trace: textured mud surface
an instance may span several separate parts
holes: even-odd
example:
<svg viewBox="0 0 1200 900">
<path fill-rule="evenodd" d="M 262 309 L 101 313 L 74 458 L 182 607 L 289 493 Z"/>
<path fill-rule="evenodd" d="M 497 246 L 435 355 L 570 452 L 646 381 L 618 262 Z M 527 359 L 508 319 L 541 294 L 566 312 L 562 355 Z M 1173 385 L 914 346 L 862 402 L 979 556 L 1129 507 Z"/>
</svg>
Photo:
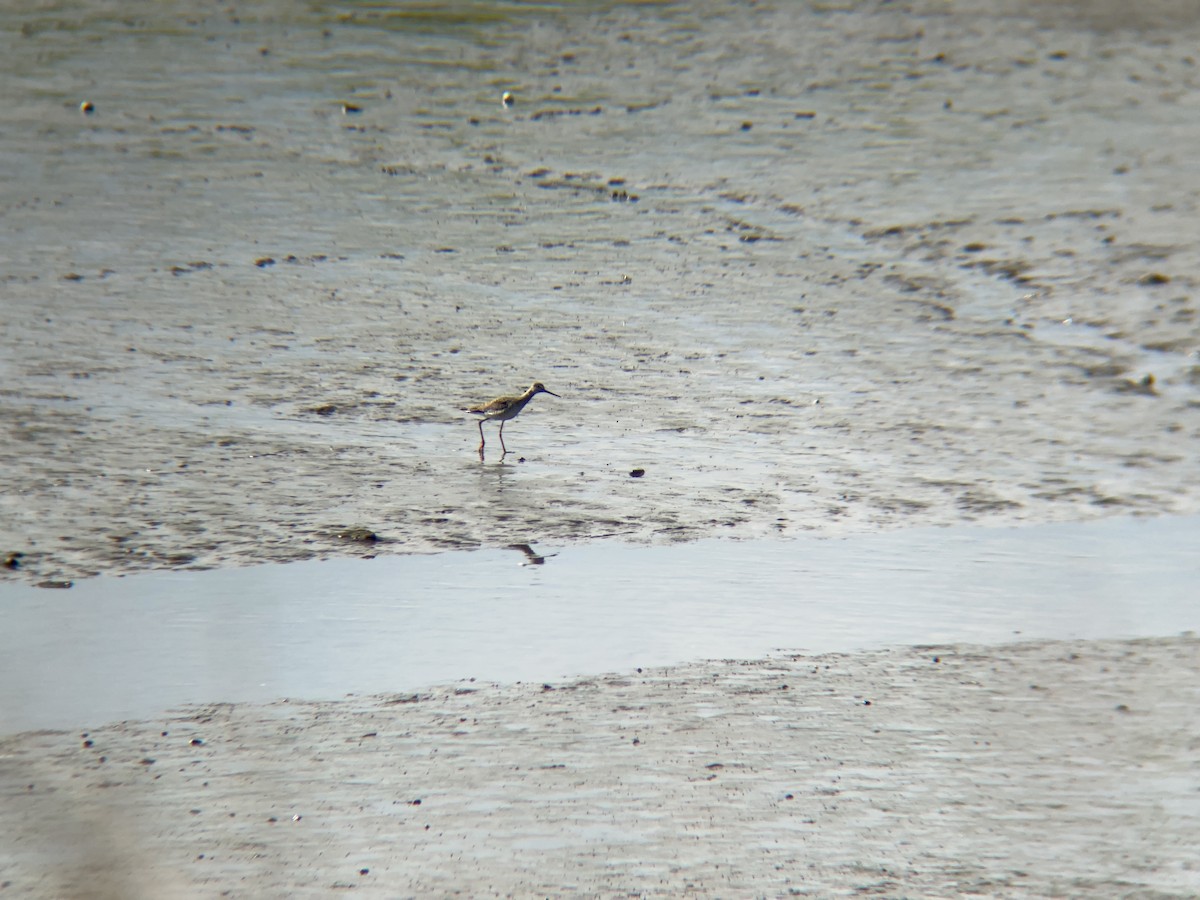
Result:
<svg viewBox="0 0 1200 900">
<path fill-rule="evenodd" d="M 1200 643 L 1192 638 L 1120 642 L 1039 643 L 993 648 L 951 646 L 854 655 L 790 656 L 755 662 L 706 663 L 560 683 L 503 687 L 466 682 L 413 695 L 191 708 L 154 721 L 64 732 L 32 733 L 0 741 L 0 834 L 20 836 L 0 846 L 7 894 L 14 896 L 321 897 L 346 888 L 367 896 L 779 896 L 1194 897 L 1200 889 L 1194 842 L 1200 811 L 1194 749 L 1200 741 Z"/>
<path fill-rule="evenodd" d="M 493 4 L 438 13 L 267 4 L 231 10 L 157 4 L 127 16 L 110 5 L 11 7 L 0 13 L 0 68 L 13 99 L 0 110 L 0 320 L 0 549 L 15 567 L 0 576 L 38 580 L 153 567 L 201 566 L 362 551 L 348 527 L 376 533 L 372 553 L 617 536 L 640 541 L 892 527 L 907 523 L 1012 522 L 1200 510 L 1200 299 L 1197 295 L 1200 180 L 1200 29 L 1186 4 L 917 4 L 592 6 L 553 15 Z M 540 397 L 505 430 L 511 455 L 478 462 L 475 425 L 458 410 L 538 379 L 564 398 Z"/>
</svg>

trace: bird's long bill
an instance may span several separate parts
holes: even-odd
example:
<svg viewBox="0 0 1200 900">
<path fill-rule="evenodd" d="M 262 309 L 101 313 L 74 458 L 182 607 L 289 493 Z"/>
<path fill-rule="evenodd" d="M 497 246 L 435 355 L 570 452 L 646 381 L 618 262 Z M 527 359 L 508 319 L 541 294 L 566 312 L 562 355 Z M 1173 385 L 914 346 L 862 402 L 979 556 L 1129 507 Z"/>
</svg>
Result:
<svg viewBox="0 0 1200 900">
<path fill-rule="evenodd" d="M 547 389 L 543 388 L 542 391 L 543 392 L 559 398 L 561 399 L 561 395 L 555 394 L 557 393 L 552 392 Z"/>
</svg>

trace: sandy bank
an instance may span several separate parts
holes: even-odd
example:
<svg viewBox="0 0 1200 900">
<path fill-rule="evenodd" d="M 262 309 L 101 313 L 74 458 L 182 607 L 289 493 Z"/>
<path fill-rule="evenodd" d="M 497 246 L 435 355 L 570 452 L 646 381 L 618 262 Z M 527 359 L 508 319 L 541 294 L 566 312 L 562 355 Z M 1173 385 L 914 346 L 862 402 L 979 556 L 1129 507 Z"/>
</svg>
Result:
<svg viewBox="0 0 1200 900">
<path fill-rule="evenodd" d="M 342 887 L 366 896 L 531 895 L 910 896 L 1194 896 L 1200 887 L 1194 852 L 1200 797 L 1194 752 L 1200 741 L 1200 639 L 1174 639 L 915 648 L 883 652 L 702 663 L 549 685 L 460 683 L 411 695 L 185 709 L 159 721 L 111 725 L 84 733 L 34 732 L 0 742 L 0 866 L 7 896 L 325 896 Z"/>
</svg>

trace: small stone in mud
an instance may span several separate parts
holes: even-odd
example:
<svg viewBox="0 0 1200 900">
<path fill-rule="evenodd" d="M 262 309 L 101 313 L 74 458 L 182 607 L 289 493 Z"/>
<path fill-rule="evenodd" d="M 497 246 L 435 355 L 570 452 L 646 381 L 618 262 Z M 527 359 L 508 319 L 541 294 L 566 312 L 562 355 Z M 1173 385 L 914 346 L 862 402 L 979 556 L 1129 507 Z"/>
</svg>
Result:
<svg viewBox="0 0 1200 900">
<path fill-rule="evenodd" d="M 194 738 L 190 740 L 190 744 L 194 746 L 198 746 L 203 745 L 204 742 L 203 739 L 198 738 Z"/>
<path fill-rule="evenodd" d="M 501 101 L 503 106 L 506 108 L 511 108 L 516 100 L 511 91 L 505 91 L 502 95 Z"/>
<path fill-rule="evenodd" d="M 53 589 L 68 589 L 73 587 L 73 582 L 69 580 L 47 580 L 45 581 L 39 582 L 35 585 L 40 588 Z"/>
<path fill-rule="evenodd" d="M 344 115 L 351 115 L 359 113 L 362 111 L 362 107 L 351 103 L 342 103 L 342 111 Z"/>
<path fill-rule="evenodd" d="M 96 110 L 94 105 L 91 101 L 85 100 L 80 103 L 79 109 L 82 114 L 89 115 L 91 114 Z"/>
<path fill-rule="evenodd" d="M 336 534 L 336 537 L 348 541 L 366 543 L 373 543 L 378 541 L 379 539 L 376 533 L 366 528 L 351 528 Z"/>
<path fill-rule="evenodd" d="M 741 129 L 743 132 L 750 131 L 753 126 L 752 122 L 744 121 L 741 125 Z"/>
<path fill-rule="evenodd" d="M 263 257 L 255 260 L 254 265 L 260 268 L 264 268 L 275 264 L 276 261 L 270 257 Z"/>
<path fill-rule="evenodd" d="M 1146 275 L 1139 279 L 1139 284 L 1143 286 L 1155 286 L 1169 283 L 1171 280 L 1170 276 L 1158 272 L 1154 272 Z"/>
<path fill-rule="evenodd" d="M 332 404 L 323 404 L 319 406 L 311 408 L 307 411 L 323 416 L 327 416 L 331 415 L 337 411 L 337 407 Z"/>
<path fill-rule="evenodd" d="M 24 554 L 18 551 L 14 551 L 6 555 L 3 562 L 4 567 L 15 571 L 21 565 L 20 561 Z"/>
<path fill-rule="evenodd" d="M 645 475 L 645 470 L 642 468 L 636 468 L 630 471 L 629 476 L 633 478 L 639 478 Z"/>
</svg>

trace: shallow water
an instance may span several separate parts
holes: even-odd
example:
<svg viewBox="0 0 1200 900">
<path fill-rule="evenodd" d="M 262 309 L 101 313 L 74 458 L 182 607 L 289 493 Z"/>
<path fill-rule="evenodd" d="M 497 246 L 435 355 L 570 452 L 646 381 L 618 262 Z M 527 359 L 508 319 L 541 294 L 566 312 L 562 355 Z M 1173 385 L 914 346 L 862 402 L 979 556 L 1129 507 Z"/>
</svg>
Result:
<svg viewBox="0 0 1200 900">
<path fill-rule="evenodd" d="M 153 717 L 180 703 L 335 697 L 351 692 L 407 692 L 454 680 L 552 681 L 560 677 L 709 658 L 756 657 L 775 650 L 842 651 L 901 644 L 1168 635 L 1200 627 L 1200 516 L 1008 528 L 921 529 L 853 538 L 701 542 L 653 548 L 607 544 L 553 549 L 545 546 L 541 565 L 514 549 L 361 560 L 314 561 L 202 572 L 177 572 L 91 579 L 59 592 L 12 584 L 0 587 L 6 626 L 0 634 L 0 731 L 94 726 L 114 719 Z"/>
</svg>

